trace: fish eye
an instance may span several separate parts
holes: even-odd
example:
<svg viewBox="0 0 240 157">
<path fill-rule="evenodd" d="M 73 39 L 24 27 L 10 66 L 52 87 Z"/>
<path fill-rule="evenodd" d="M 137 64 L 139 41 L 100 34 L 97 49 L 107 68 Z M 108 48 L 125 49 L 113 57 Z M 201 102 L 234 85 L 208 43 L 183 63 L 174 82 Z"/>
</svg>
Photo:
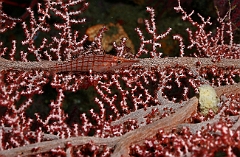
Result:
<svg viewBox="0 0 240 157">
<path fill-rule="evenodd" d="M 123 63 L 122 62 L 119 58 L 117 61 L 117 64 Z"/>
</svg>

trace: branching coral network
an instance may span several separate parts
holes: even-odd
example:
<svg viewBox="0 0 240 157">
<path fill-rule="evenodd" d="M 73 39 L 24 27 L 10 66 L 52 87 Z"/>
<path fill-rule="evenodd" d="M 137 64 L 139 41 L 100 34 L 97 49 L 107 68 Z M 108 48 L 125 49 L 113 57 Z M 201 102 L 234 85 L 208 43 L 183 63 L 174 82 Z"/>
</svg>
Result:
<svg viewBox="0 0 240 157">
<path fill-rule="evenodd" d="M 105 26 L 100 30 L 91 44 L 86 45 L 87 35 L 81 36 L 76 27 L 85 22 L 84 18 L 79 20 L 79 16 L 86 10 L 89 4 L 83 0 L 52 1 L 48 0 L 41 2 L 33 1 L 37 7 L 37 12 L 31 7 L 27 9 L 28 20 L 13 18 L 3 12 L 2 7 L 2 2 L 0 2 L 0 34 L 8 33 L 20 24 L 25 38 L 21 41 L 12 40 L 10 46 L 0 40 L 0 86 L 0 105 L 1 109 L 0 116 L 0 156 L 28 156 L 32 155 L 45 156 L 162 156 L 197 156 L 205 154 L 212 157 L 219 153 L 228 156 L 237 156 L 240 152 L 240 85 L 239 81 L 240 71 L 240 45 L 234 42 L 234 34 L 231 21 L 231 7 L 224 17 L 218 17 L 219 26 L 215 33 L 205 30 L 207 26 L 212 24 L 210 18 L 206 19 L 199 14 L 200 24 L 192 19 L 193 12 L 189 14 L 184 11 L 178 0 L 178 6 L 173 9 L 182 14 L 182 19 L 188 21 L 197 29 L 193 30 L 187 29 L 190 45 L 186 46 L 180 34 L 173 35 L 173 39 L 178 41 L 180 49 L 179 57 L 162 57 L 162 53 L 158 49 L 161 45 L 160 40 L 169 35 L 172 29 L 168 28 L 164 33 L 158 34 L 155 19 L 155 12 L 153 8 L 147 7 L 147 11 L 150 15 L 150 19 L 145 19 L 145 24 L 148 35 L 144 35 L 140 28 L 135 28 L 141 43 L 138 52 L 134 55 L 127 51 L 125 44 L 127 39 L 123 38 L 120 44 L 113 43 L 117 56 L 105 54 L 101 44 L 101 40 L 106 30 Z M 97 95 L 94 100 L 97 108 L 80 114 L 77 121 L 71 121 L 71 115 L 64 112 L 63 103 L 66 97 L 66 92 L 73 92 L 90 87 L 93 86 Z M 214 89 L 220 101 L 217 105 L 217 111 L 209 109 L 209 112 L 202 114 L 198 105 L 199 87 L 206 84 L 211 85 Z M 32 117 L 27 114 L 33 106 L 41 108 L 41 104 L 35 102 L 35 98 L 45 92 L 43 88 L 48 84 L 57 92 L 55 99 L 50 102 L 47 115 L 36 112 Z M 195 48 L 197 52 L 189 56 L 185 55 L 185 51 Z M 54 24 L 50 24 L 51 18 L 56 19 Z M 151 58 L 142 58 L 146 54 Z"/>
</svg>

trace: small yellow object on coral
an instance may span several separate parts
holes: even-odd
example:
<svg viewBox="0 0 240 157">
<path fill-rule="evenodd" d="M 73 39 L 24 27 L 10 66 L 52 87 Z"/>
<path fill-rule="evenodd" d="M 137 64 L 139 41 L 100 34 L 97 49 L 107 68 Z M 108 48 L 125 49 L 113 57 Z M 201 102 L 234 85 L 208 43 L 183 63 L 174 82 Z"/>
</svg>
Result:
<svg viewBox="0 0 240 157">
<path fill-rule="evenodd" d="M 215 90 L 212 86 L 208 85 L 203 85 L 199 87 L 199 98 L 200 110 L 203 115 L 209 114 L 208 113 L 210 109 L 214 112 L 216 113 L 218 110 L 218 104 L 220 101 L 217 95 Z"/>
</svg>

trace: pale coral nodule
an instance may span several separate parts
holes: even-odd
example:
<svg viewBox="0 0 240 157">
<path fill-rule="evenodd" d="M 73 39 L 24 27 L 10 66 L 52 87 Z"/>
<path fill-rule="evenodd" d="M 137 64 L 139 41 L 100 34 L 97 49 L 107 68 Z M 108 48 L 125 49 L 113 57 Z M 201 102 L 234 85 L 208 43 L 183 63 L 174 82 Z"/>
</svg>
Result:
<svg viewBox="0 0 240 157">
<path fill-rule="evenodd" d="M 214 112 L 216 113 L 218 109 L 218 104 L 220 101 L 217 95 L 215 90 L 212 86 L 208 85 L 203 85 L 199 87 L 199 101 L 201 113 L 204 115 L 208 114 L 208 113 L 210 109 Z"/>
</svg>

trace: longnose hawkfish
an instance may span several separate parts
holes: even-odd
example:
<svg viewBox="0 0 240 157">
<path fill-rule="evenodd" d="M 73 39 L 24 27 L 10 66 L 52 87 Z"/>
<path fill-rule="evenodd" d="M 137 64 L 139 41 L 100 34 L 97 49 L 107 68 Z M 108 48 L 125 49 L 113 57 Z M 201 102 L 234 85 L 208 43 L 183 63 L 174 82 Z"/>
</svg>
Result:
<svg viewBox="0 0 240 157">
<path fill-rule="evenodd" d="M 127 59 L 122 57 L 110 55 L 109 54 L 106 54 L 102 55 L 83 55 L 73 60 L 68 61 L 61 63 L 56 63 L 55 67 L 50 68 L 55 72 L 57 73 L 62 72 L 87 72 L 91 70 L 93 72 L 106 72 L 113 71 L 117 69 L 119 69 L 130 66 L 135 63 L 139 62 L 139 60 L 135 59 Z"/>
</svg>

